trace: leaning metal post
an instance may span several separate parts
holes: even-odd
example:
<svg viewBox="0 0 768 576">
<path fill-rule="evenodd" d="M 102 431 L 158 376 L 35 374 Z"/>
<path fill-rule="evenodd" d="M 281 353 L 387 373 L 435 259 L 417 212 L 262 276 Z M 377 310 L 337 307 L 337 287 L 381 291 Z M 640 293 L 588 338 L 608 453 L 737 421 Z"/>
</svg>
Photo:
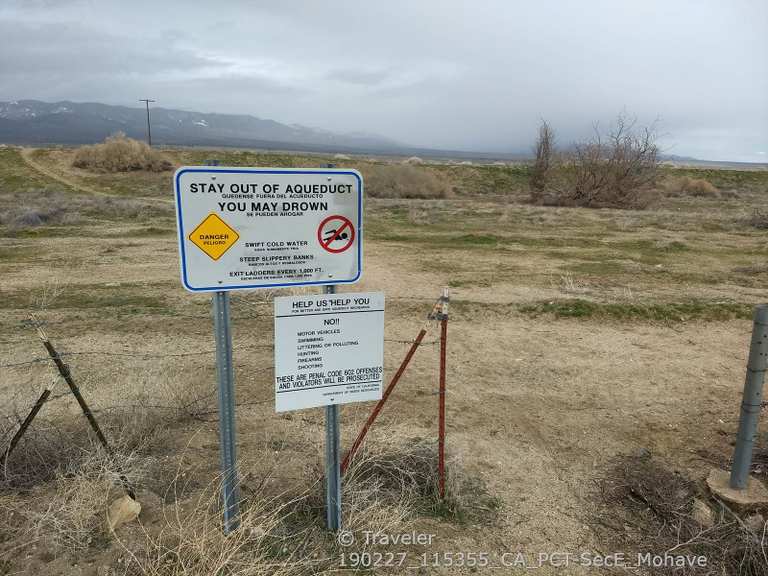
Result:
<svg viewBox="0 0 768 576">
<path fill-rule="evenodd" d="M 759 417 L 762 405 L 763 389 L 766 367 L 768 363 L 768 304 L 763 304 L 755 307 L 753 330 L 741 408 L 739 425 L 730 479 L 730 485 L 731 489 L 744 490 L 747 485 L 752 459 L 754 442 L 756 437 Z"/>
<path fill-rule="evenodd" d="M 325 406 L 326 432 L 325 454 L 326 460 L 325 466 L 326 478 L 326 512 L 327 528 L 332 531 L 338 531 L 341 526 L 341 492 L 340 451 L 340 427 L 339 404 Z M 327 294 L 336 294 L 336 285 L 327 285 L 323 291 Z"/>
<path fill-rule="evenodd" d="M 388 385 L 381 398 L 378 402 L 360 431 L 352 446 L 346 454 L 341 465 L 341 471 L 342 475 L 345 473 L 358 448 L 359 448 L 372 425 L 408 366 L 416 350 L 421 344 L 423 339 L 426 334 L 426 329 L 422 328 L 412 344 L 394 376 Z"/>
<path fill-rule="evenodd" d="M 106 438 L 100 428 L 90 408 L 84 398 L 71 373 L 69 367 L 65 364 L 45 333 L 39 325 L 37 331 L 43 345 L 57 368 L 58 372 L 67 384 L 70 390 L 75 397 L 82 411 L 100 443 L 108 455 L 114 459 L 114 454 Z M 135 500 L 136 496 L 134 490 L 126 476 L 119 469 L 119 464 L 115 463 L 118 467 L 119 477 L 127 494 L 131 499 Z"/>
<path fill-rule="evenodd" d="M 228 291 L 216 291 L 212 299 L 213 307 L 219 411 L 220 454 L 222 477 L 222 499 L 224 523 L 224 532 L 228 534 L 239 526 L 239 491 L 236 465 L 234 381 Z"/>
</svg>

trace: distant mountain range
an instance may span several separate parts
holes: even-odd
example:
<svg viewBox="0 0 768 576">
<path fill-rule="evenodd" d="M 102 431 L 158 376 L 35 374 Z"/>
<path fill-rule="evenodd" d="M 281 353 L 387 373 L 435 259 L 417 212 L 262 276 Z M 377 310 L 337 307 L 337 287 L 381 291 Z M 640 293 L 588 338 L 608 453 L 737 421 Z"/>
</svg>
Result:
<svg viewBox="0 0 768 576">
<path fill-rule="evenodd" d="M 152 141 L 158 144 L 224 146 L 275 147 L 298 147 L 328 151 L 395 149 L 403 147 L 396 142 L 379 136 L 363 134 L 339 134 L 298 125 L 288 125 L 247 115 L 208 114 L 157 107 L 151 109 Z M 0 142 L 22 144 L 42 144 L 46 143 L 80 144 L 97 142 L 120 130 L 132 138 L 146 139 L 146 109 L 91 103 L 76 103 L 67 101 L 48 103 L 35 100 L 20 100 L 0 103 Z"/>
<path fill-rule="evenodd" d="M 485 160 L 510 160 L 527 158 L 530 153 L 506 154 L 458 151 L 411 147 L 381 136 L 359 133 L 343 134 L 297 125 L 289 125 L 248 115 L 212 114 L 151 107 L 152 144 L 191 146 L 238 147 L 322 152 L 359 153 L 426 156 L 435 158 L 455 158 Z M 133 138 L 146 139 L 146 108 L 107 105 L 99 103 L 78 103 L 67 101 L 51 103 L 34 100 L 0 102 L 0 143 L 41 145 L 46 144 L 60 144 L 75 145 L 99 142 L 111 134 L 120 131 Z"/>
<path fill-rule="evenodd" d="M 231 147 L 318 152 L 359 153 L 405 156 L 422 156 L 431 158 L 475 160 L 483 162 L 498 160 L 511 161 L 527 160 L 531 158 L 530 150 L 505 153 L 491 153 L 412 147 L 381 136 L 362 133 L 341 134 L 294 124 L 289 125 L 249 115 L 204 113 L 154 107 L 150 111 L 153 144 L 186 146 Z M 0 143 L 36 145 L 58 144 L 75 145 L 95 143 L 120 130 L 132 138 L 144 140 L 147 134 L 145 108 L 108 105 L 99 103 L 78 103 L 67 101 L 49 103 L 36 100 L 20 100 L 0 103 Z M 663 160 L 681 163 L 706 163 L 686 156 L 662 155 Z"/>
</svg>

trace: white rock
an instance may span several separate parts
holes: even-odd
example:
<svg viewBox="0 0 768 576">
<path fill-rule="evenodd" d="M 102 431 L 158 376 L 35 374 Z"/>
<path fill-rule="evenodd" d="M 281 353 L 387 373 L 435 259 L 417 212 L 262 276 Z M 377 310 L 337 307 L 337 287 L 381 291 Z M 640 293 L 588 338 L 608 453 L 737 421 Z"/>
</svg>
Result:
<svg viewBox="0 0 768 576">
<path fill-rule="evenodd" d="M 708 505 L 703 501 L 699 499 L 694 499 L 692 509 L 692 518 L 698 522 L 701 527 L 708 528 L 714 526 L 714 519 L 712 511 Z"/>
<path fill-rule="evenodd" d="M 765 528 L 766 519 L 761 513 L 756 513 L 749 516 L 745 519 L 745 523 L 749 529 L 758 534 L 762 534 L 762 533 Z"/>
<path fill-rule="evenodd" d="M 120 526 L 137 518 L 141 510 L 141 505 L 126 494 L 113 502 L 109 507 L 107 514 L 108 527 L 111 532 Z"/>
</svg>

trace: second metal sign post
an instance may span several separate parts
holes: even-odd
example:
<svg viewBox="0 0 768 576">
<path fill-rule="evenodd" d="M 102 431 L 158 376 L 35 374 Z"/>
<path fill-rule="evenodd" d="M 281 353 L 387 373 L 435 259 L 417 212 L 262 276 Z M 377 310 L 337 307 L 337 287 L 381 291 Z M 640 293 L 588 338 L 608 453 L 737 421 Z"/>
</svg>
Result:
<svg viewBox="0 0 768 576">
<path fill-rule="evenodd" d="M 382 395 L 385 294 L 378 292 L 336 294 L 336 286 L 326 286 L 323 295 L 306 295 L 275 298 L 275 407 L 277 412 L 315 407 L 326 407 L 326 497 L 327 527 L 337 531 L 341 525 L 340 424 L 339 410 L 341 404 L 380 399 Z"/>
</svg>

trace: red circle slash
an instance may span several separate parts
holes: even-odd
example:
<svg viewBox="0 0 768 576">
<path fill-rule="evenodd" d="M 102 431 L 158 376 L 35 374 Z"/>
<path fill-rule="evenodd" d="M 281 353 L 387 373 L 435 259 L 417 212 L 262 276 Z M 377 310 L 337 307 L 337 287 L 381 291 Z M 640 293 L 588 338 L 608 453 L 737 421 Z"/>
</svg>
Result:
<svg viewBox="0 0 768 576">
<path fill-rule="evenodd" d="M 333 215 L 324 219 L 320 224 L 317 231 L 317 238 L 322 248 L 331 253 L 340 253 L 345 251 L 351 247 L 355 239 L 355 229 L 351 221 L 346 217 L 339 215 Z M 338 248 L 333 248 L 329 245 L 336 240 L 347 240 L 345 244 Z M 338 220 L 338 225 L 334 224 L 336 228 L 330 228 L 325 233 L 326 238 L 323 238 L 326 225 Z M 346 237 L 347 228 L 349 232 L 348 240 Z M 327 236 L 330 232 L 330 237 Z"/>
</svg>

